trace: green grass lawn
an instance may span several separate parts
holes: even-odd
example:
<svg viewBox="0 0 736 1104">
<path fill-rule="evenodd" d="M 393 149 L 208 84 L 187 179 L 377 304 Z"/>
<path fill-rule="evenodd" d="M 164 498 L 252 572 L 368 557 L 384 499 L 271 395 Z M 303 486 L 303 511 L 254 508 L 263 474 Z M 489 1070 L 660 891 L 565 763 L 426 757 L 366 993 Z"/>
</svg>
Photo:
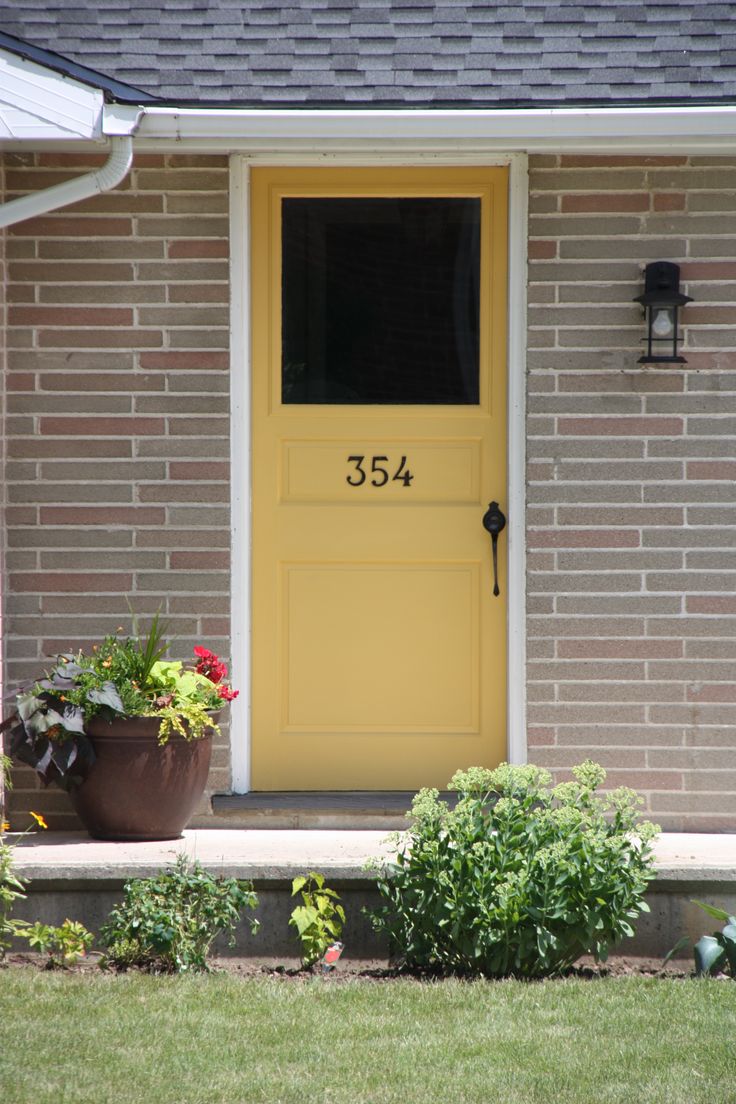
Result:
<svg viewBox="0 0 736 1104">
<path fill-rule="evenodd" d="M 216 976 L 168 977 L 48 974 L 31 969 L 0 970 L 0 1099 L 5 1104 L 284 1104 L 475 1102 L 513 1104 L 734 1104 L 736 1100 L 736 982 L 628 978 L 588 981 L 577 979 L 539 983 L 390 981 L 311 979 L 303 983 Z"/>
</svg>

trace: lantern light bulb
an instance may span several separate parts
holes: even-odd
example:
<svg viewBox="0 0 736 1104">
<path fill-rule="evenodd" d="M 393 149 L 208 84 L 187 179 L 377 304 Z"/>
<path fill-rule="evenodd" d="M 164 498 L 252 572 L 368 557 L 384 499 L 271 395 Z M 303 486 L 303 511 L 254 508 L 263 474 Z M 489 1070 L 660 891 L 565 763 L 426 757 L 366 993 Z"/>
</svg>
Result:
<svg viewBox="0 0 736 1104">
<path fill-rule="evenodd" d="M 658 309 L 652 325 L 652 333 L 656 338 L 663 339 L 671 337 L 674 331 L 674 320 L 670 309 Z"/>
</svg>

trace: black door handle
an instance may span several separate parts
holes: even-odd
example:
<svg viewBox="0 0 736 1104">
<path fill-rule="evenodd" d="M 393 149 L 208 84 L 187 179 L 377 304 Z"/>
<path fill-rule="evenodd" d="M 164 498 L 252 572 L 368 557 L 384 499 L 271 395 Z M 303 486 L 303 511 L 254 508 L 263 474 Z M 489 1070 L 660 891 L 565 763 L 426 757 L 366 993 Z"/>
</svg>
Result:
<svg viewBox="0 0 736 1104">
<path fill-rule="evenodd" d="M 499 533 L 506 527 L 506 517 L 501 510 L 497 501 L 492 501 L 482 520 L 483 527 L 487 530 L 491 537 L 492 547 L 493 571 L 494 582 L 493 591 L 494 596 L 498 596 L 500 592 L 498 585 L 497 562 L 497 542 Z"/>
</svg>

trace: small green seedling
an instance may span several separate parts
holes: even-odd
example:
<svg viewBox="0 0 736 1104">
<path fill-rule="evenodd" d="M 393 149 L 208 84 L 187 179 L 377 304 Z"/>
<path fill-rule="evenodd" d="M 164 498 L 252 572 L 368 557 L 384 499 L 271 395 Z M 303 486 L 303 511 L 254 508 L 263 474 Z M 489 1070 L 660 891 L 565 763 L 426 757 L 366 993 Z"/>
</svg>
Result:
<svg viewBox="0 0 736 1104">
<path fill-rule="evenodd" d="M 303 904 L 295 906 L 290 917 L 289 924 L 295 927 L 302 946 L 302 963 L 305 968 L 309 968 L 322 959 L 329 948 L 340 939 L 345 919 L 344 909 L 339 903 L 339 895 L 333 890 L 325 886 L 325 876 L 312 871 L 306 876 L 299 876 L 292 881 L 292 897 L 301 892 Z"/>
<path fill-rule="evenodd" d="M 79 922 L 66 918 L 61 926 L 55 927 L 36 922 L 21 933 L 29 941 L 29 946 L 40 953 L 49 955 L 47 966 L 51 968 L 72 966 L 81 958 L 85 956 L 93 941 L 93 935 Z"/>
</svg>

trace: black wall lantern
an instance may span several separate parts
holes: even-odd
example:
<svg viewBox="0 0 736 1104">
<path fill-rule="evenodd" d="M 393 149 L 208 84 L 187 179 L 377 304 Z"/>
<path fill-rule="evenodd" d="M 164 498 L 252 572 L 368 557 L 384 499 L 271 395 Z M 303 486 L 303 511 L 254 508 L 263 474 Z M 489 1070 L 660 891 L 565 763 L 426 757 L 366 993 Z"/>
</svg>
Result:
<svg viewBox="0 0 736 1104">
<path fill-rule="evenodd" d="M 681 293 L 679 287 L 680 267 L 673 262 L 659 261 L 647 264 L 645 270 L 645 289 L 643 294 L 635 298 L 645 309 L 647 325 L 647 352 L 640 357 L 638 363 L 686 363 L 686 358 L 677 355 L 678 341 L 682 339 L 678 331 L 678 308 L 693 299 Z"/>
</svg>

